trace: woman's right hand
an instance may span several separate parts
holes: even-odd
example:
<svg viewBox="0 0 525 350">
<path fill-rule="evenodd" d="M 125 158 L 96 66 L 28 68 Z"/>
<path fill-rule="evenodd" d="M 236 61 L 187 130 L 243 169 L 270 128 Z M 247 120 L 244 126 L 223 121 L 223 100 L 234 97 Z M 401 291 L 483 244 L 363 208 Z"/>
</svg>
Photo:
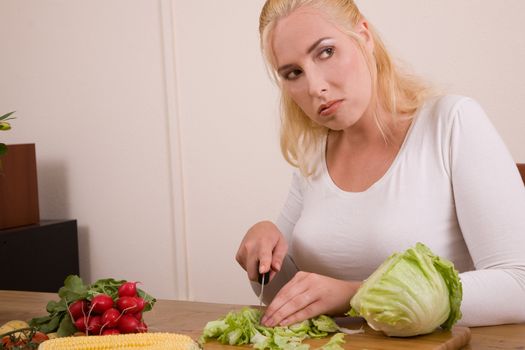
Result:
<svg viewBox="0 0 525 350">
<path fill-rule="evenodd" d="M 257 281 L 259 273 L 263 274 L 270 271 L 270 281 L 281 268 L 284 258 L 286 255 L 288 247 L 286 240 L 275 224 L 269 221 L 263 221 L 256 224 L 250 228 L 244 237 L 240 245 L 236 255 L 237 262 L 247 271 L 249 280 Z"/>
</svg>

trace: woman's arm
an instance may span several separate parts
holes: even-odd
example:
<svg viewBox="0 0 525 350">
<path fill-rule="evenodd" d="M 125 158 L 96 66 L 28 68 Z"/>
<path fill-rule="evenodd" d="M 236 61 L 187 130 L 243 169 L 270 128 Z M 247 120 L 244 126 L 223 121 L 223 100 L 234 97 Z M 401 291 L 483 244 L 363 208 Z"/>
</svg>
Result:
<svg viewBox="0 0 525 350">
<path fill-rule="evenodd" d="M 257 273 L 262 272 L 271 271 L 270 282 L 265 288 L 263 302 L 268 305 L 273 299 L 277 293 L 286 283 L 292 279 L 298 270 L 292 259 L 287 255 L 288 243 L 291 238 L 294 227 L 301 214 L 302 208 L 302 176 L 296 171 L 293 175 L 288 196 L 283 208 L 275 224 L 268 221 L 258 223 L 249 230 L 241 243 L 237 253 L 236 258 L 240 265 L 248 272 L 248 276 L 255 294 L 259 295 L 261 287 L 257 280 Z M 261 261 L 262 270 L 257 272 L 257 266 L 259 261 Z"/>
<path fill-rule="evenodd" d="M 525 270 L 525 188 L 510 154 L 496 131 L 479 105 L 474 100 L 464 99 L 456 107 L 450 135 L 450 169 L 457 215 L 463 236 L 477 270 L 460 274 L 463 286 L 462 318 L 460 324 L 471 326 L 490 325 L 525 321 Z"/>
</svg>

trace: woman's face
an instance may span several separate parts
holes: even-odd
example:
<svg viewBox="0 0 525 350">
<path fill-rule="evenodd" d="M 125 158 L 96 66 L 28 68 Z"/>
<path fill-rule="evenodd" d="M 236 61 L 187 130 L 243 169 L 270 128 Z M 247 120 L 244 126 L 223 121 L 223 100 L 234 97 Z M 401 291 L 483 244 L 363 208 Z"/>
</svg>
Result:
<svg viewBox="0 0 525 350">
<path fill-rule="evenodd" d="M 286 17 L 279 20 L 271 35 L 270 40 L 278 73 L 282 81 L 282 87 L 310 119 L 333 130 L 343 130 L 356 124 L 366 112 L 370 105 L 372 84 L 371 75 L 365 58 L 357 43 L 331 23 L 323 13 L 313 8 L 304 7 L 296 10 Z M 367 23 L 362 21 L 354 29 L 364 39 L 367 50 L 372 50 L 373 46 Z"/>
</svg>

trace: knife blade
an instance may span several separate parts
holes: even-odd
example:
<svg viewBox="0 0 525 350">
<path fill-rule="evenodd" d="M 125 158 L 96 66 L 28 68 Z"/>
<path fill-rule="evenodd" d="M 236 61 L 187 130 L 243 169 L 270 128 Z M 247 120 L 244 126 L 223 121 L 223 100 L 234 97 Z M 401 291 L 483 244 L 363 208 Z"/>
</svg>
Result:
<svg viewBox="0 0 525 350">
<path fill-rule="evenodd" d="M 268 272 L 267 272 L 263 274 L 259 273 L 258 276 L 258 281 L 261 285 L 261 290 L 259 296 L 259 306 L 262 307 L 262 303 L 264 292 L 264 286 L 269 282 L 270 272 L 269 270 Z"/>
</svg>

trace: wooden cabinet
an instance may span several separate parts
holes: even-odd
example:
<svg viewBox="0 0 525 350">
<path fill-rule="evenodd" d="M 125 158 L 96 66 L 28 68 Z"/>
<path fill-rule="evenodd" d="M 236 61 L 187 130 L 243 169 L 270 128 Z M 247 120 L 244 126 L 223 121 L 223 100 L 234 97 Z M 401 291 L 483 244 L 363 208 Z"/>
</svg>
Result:
<svg viewBox="0 0 525 350">
<path fill-rule="evenodd" d="M 65 278 L 71 274 L 79 274 L 78 241 L 76 220 L 56 221 L 46 220 L 33 225 L 0 230 L 0 289 L 9 290 L 18 290 L 48 292 L 56 292 L 62 286 Z"/>
<path fill-rule="evenodd" d="M 40 220 L 39 213 L 36 155 L 35 144 L 18 144 L 14 145 L 8 145 L 8 152 L 0 158 L 0 229 L 7 229 L 21 226 L 37 224 Z"/>
</svg>

